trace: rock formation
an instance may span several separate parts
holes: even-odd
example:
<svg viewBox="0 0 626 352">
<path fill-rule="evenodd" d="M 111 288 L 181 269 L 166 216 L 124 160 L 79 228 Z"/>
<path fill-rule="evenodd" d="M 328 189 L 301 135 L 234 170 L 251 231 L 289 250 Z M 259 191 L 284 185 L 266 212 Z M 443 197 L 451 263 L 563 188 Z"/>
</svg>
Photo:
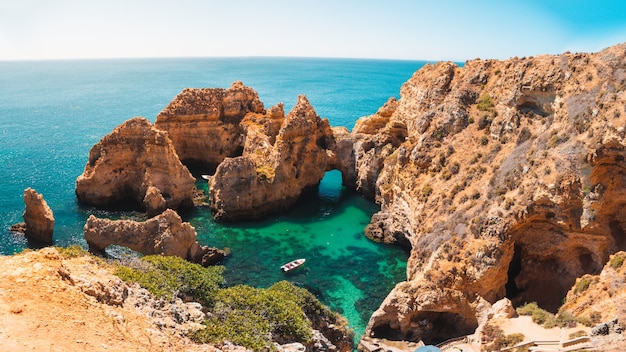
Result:
<svg viewBox="0 0 626 352">
<path fill-rule="evenodd" d="M 156 118 L 155 127 L 161 130 L 168 131 L 173 144 L 181 160 L 187 165 L 192 166 L 204 172 L 213 170 L 227 157 L 234 157 L 242 154 L 244 140 L 240 123 L 247 113 L 264 113 L 265 109 L 263 103 L 259 100 L 257 92 L 237 81 L 228 89 L 216 88 L 194 89 L 186 89 L 179 93 Z"/>
<path fill-rule="evenodd" d="M 264 114 L 248 114 L 241 123 L 246 137 L 242 156 L 225 159 L 218 167 L 209 184 L 211 209 L 214 213 L 215 218 L 225 220 L 252 220 L 285 210 L 292 206 L 304 190 L 317 186 L 330 166 L 334 156 L 332 149 L 334 145 L 333 133 L 327 119 L 322 119 L 317 115 L 305 96 L 301 95 L 291 112 L 285 117 L 282 105 L 274 107 Z"/>
<path fill-rule="evenodd" d="M 157 129 L 145 118 L 137 117 L 123 123 L 106 136 L 90 150 L 89 159 L 84 171 L 76 180 L 76 194 L 80 203 L 101 208 L 129 207 L 145 209 L 150 216 L 156 215 L 167 208 L 192 207 L 193 201 L 195 179 L 181 162 L 166 132 Z"/>
<path fill-rule="evenodd" d="M 622 322 L 626 321 L 626 265 L 624 262 L 626 259 L 626 252 L 621 251 L 611 256 L 600 274 L 587 274 L 577 279 L 574 285 L 567 294 L 564 305 L 560 307 L 560 312 L 569 312 L 578 317 L 587 318 L 590 322 L 595 324 L 617 318 Z"/>
<path fill-rule="evenodd" d="M 358 122 L 353 133 L 357 186 L 367 194 L 373 193 L 381 208 L 366 230 L 367 235 L 380 241 L 405 243 L 411 248 L 406 281 L 397 285 L 370 320 L 366 334 L 375 337 L 433 342 L 474 332 L 480 316 L 492 304 L 506 297 L 516 304 L 535 301 L 543 308 L 555 312 L 568 291 L 582 274 L 599 272 L 612 253 L 626 249 L 626 133 L 626 43 L 595 54 L 546 55 L 502 61 L 488 60 L 470 60 L 462 67 L 446 62 L 424 66 L 402 86 L 400 100 L 390 101 L 376 114 Z"/>
<path fill-rule="evenodd" d="M 27 188 L 24 192 L 25 211 L 23 215 L 24 221 L 24 233 L 28 240 L 32 240 L 41 244 L 52 244 L 53 231 L 55 220 L 52 211 L 44 199 L 42 195 L 38 194 L 34 189 Z"/>
<path fill-rule="evenodd" d="M 196 241 L 197 234 L 194 228 L 187 222 L 183 222 L 179 215 L 171 209 L 167 209 L 163 213 L 144 222 L 139 222 L 131 220 L 119 220 L 99 219 L 92 215 L 88 219 L 84 228 L 84 235 L 91 252 L 101 252 L 111 244 L 121 245 L 146 255 L 156 254 L 179 257 L 206 266 L 217 263 L 225 257 L 225 253 L 217 249 L 199 245 Z"/>
</svg>

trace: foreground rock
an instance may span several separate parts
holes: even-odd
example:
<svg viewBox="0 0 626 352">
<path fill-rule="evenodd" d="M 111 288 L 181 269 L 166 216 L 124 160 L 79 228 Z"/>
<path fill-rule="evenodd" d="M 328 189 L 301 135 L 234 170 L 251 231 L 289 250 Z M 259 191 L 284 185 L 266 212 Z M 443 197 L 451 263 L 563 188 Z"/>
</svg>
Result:
<svg viewBox="0 0 626 352">
<path fill-rule="evenodd" d="M 24 233 L 27 239 L 42 244 L 52 244 L 53 232 L 55 220 L 52 211 L 44 199 L 42 195 L 38 194 L 34 189 L 28 188 L 24 191 L 24 200 L 26 208 L 23 215 L 24 221 Z"/>
<path fill-rule="evenodd" d="M 89 159 L 84 171 L 76 180 L 76 194 L 80 203 L 101 208 L 144 208 L 151 217 L 168 208 L 174 209 L 193 206 L 194 186 L 195 179 L 181 162 L 166 132 L 157 129 L 145 118 L 136 117 L 123 123 L 106 136 L 90 150 Z"/>
<path fill-rule="evenodd" d="M 299 96 L 297 104 L 285 118 L 282 104 L 274 107 L 264 114 L 248 114 L 241 124 L 245 131 L 245 143 L 242 156 L 226 159 L 220 163 L 209 184 L 210 194 L 210 205 L 216 219 L 229 220 L 251 220 L 260 218 L 289 209 L 305 190 L 318 186 L 324 174 L 329 169 L 334 156 L 332 150 L 334 145 L 333 132 L 327 120 L 319 117 L 305 96 Z"/>
<path fill-rule="evenodd" d="M 171 209 L 167 209 L 165 212 L 144 222 L 129 220 L 119 220 L 99 219 L 92 215 L 88 219 L 84 228 L 84 235 L 91 251 L 96 253 L 101 252 L 110 245 L 114 244 L 126 247 L 146 255 L 156 254 L 170 256 L 176 256 L 206 266 L 215 264 L 223 259 L 227 253 L 218 249 L 205 246 L 200 246 L 196 240 L 197 234 L 194 228 L 188 222 L 183 222 L 179 215 Z"/>
<path fill-rule="evenodd" d="M 461 68 L 452 63 L 426 65 L 401 87 L 401 100 L 391 101 L 375 115 L 359 122 L 355 128 L 355 138 L 361 138 L 363 147 L 355 148 L 356 164 L 371 164 L 370 170 L 383 167 L 360 180 L 361 187 L 366 190 L 375 184 L 375 198 L 382 206 L 366 230 L 368 236 L 382 241 L 404 243 L 412 247 L 407 269 L 407 281 L 397 285 L 370 320 L 366 334 L 375 337 L 431 343 L 474 332 L 482 315 L 497 301 L 506 297 L 515 305 L 532 301 L 555 313 L 577 278 L 587 273 L 599 273 L 611 254 L 626 249 L 626 180 L 625 165 L 626 45 L 619 45 L 595 54 L 569 54 L 505 60 L 471 60 Z"/>
<path fill-rule="evenodd" d="M 257 92 L 237 81 L 228 89 L 216 88 L 194 89 L 186 89 L 176 96 L 156 118 L 155 127 L 168 132 L 174 146 L 181 160 L 185 163 L 203 171 L 214 170 L 227 157 L 234 157 L 242 154 L 244 142 L 243 129 L 240 123 L 247 113 L 264 113 L 264 104 L 259 100 Z"/>
<path fill-rule="evenodd" d="M 0 256 L 0 319 L 0 330 L 3 336 L 0 340 L 0 350 L 5 351 L 92 351 L 96 352 L 115 351 L 220 351 L 211 346 L 194 344 L 184 337 L 185 332 L 200 328 L 204 314 L 195 303 L 169 302 L 154 299 L 147 291 L 136 286 L 126 284 L 90 256 L 65 258 L 53 247 L 13 256 Z"/>
</svg>

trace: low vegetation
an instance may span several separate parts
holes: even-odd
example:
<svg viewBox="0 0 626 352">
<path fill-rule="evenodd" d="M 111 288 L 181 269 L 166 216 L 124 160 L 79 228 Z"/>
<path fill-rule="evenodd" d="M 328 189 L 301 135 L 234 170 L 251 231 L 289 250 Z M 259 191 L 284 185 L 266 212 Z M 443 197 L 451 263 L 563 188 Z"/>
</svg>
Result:
<svg viewBox="0 0 626 352">
<path fill-rule="evenodd" d="M 579 321 L 570 312 L 562 312 L 556 315 L 549 312 L 541 308 L 534 302 L 532 302 L 520 307 L 516 310 L 519 315 L 531 316 L 533 322 L 543 326 L 548 329 L 556 327 L 575 327 Z"/>
<path fill-rule="evenodd" d="M 499 351 L 504 348 L 512 347 L 518 344 L 524 340 L 525 336 L 520 333 L 516 333 L 508 335 L 505 335 L 503 331 L 500 327 L 494 325 L 488 324 L 484 328 L 482 334 L 482 341 L 488 343 L 481 349 L 484 351 Z"/>
<path fill-rule="evenodd" d="M 299 342 L 306 344 L 311 342 L 314 328 L 324 319 L 334 322 L 340 321 L 339 317 L 320 302 L 309 292 L 286 281 L 279 282 L 266 289 L 240 285 L 226 288 L 220 287 L 223 283 L 223 267 L 217 266 L 205 268 L 176 257 L 147 256 L 117 266 L 116 274 L 125 281 L 136 282 L 156 296 L 168 299 L 177 296 L 200 302 L 211 312 L 204 323 L 205 328 L 192 333 L 190 337 L 197 342 L 218 344 L 228 341 L 255 351 L 267 350 L 272 351 L 276 349 L 274 342 L 282 343 Z"/>
</svg>

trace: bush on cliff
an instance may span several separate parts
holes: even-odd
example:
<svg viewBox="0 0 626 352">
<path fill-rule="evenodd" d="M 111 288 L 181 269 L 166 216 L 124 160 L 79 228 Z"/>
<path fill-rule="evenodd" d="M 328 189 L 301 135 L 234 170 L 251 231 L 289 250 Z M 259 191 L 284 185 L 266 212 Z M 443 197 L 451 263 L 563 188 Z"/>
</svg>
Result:
<svg viewBox="0 0 626 352">
<path fill-rule="evenodd" d="M 136 282 L 156 296 L 168 299 L 179 296 L 200 302 L 212 312 L 204 323 L 205 328 L 191 334 L 190 337 L 197 342 L 218 344 L 228 341 L 252 350 L 275 350 L 274 342 L 283 343 L 295 342 L 310 343 L 313 335 L 313 329 L 329 324 L 342 325 L 339 316 L 324 305 L 305 289 L 297 287 L 286 281 L 279 282 L 266 289 L 261 289 L 243 285 L 226 288 L 219 287 L 223 282 L 223 266 L 214 266 L 205 268 L 176 257 L 153 255 L 127 261 L 116 266 L 116 275 L 128 282 Z"/>
<path fill-rule="evenodd" d="M 309 318 L 332 313 L 305 289 L 299 288 L 286 281 L 281 281 L 266 289 L 261 289 L 240 285 L 220 290 L 216 297 L 212 316 L 205 322 L 206 328 L 193 334 L 192 338 L 198 342 L 221 343 L 226 340 L 253 350 L 274 350 L 273 341 L 284 343 L 296 341 L 305 344 L 311 342 L 313 325 Z"/>
<path fill-rule="evenodd" d="M 192 263 L 178 257 L 170 256 L 151 255 L 143 257 L 139 260 L 132 260 L 124 265 L 118 265 L 116 269 L 116 275 L 127 282 L 136 282 L 156 296 L 168 299 L 178 296 L 185 298 L 190 298 L 207 306 L 212 306 L 214 297 L 223 281 L 223 266 L 213 266 L 205 268 L 200 265 Z"/>
</svg>

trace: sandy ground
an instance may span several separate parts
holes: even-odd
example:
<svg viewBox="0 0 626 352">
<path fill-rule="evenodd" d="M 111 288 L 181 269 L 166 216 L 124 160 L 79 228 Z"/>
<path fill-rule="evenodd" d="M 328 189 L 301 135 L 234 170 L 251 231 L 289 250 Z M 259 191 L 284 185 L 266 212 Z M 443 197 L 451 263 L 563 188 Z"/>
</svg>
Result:
<svg viewBox="0 0 626 352">
<path fill-rule="evenodd" d="M 107 305 L 97 302 L 95 298 L 85 294 L 67 279 L 67 273 L 102 279 L 111 274 L 96 265 L 90 257 L 62 259 L 49 251 L 44 250 L 21 255 L 0 257 L 0 339 L 0 351 L 158 351 L 215 351 L 209 346 L 201 346 L 193 344 L 181 337 L 158 329 L 149 319 L 133 309 Z"/>
</svg>

